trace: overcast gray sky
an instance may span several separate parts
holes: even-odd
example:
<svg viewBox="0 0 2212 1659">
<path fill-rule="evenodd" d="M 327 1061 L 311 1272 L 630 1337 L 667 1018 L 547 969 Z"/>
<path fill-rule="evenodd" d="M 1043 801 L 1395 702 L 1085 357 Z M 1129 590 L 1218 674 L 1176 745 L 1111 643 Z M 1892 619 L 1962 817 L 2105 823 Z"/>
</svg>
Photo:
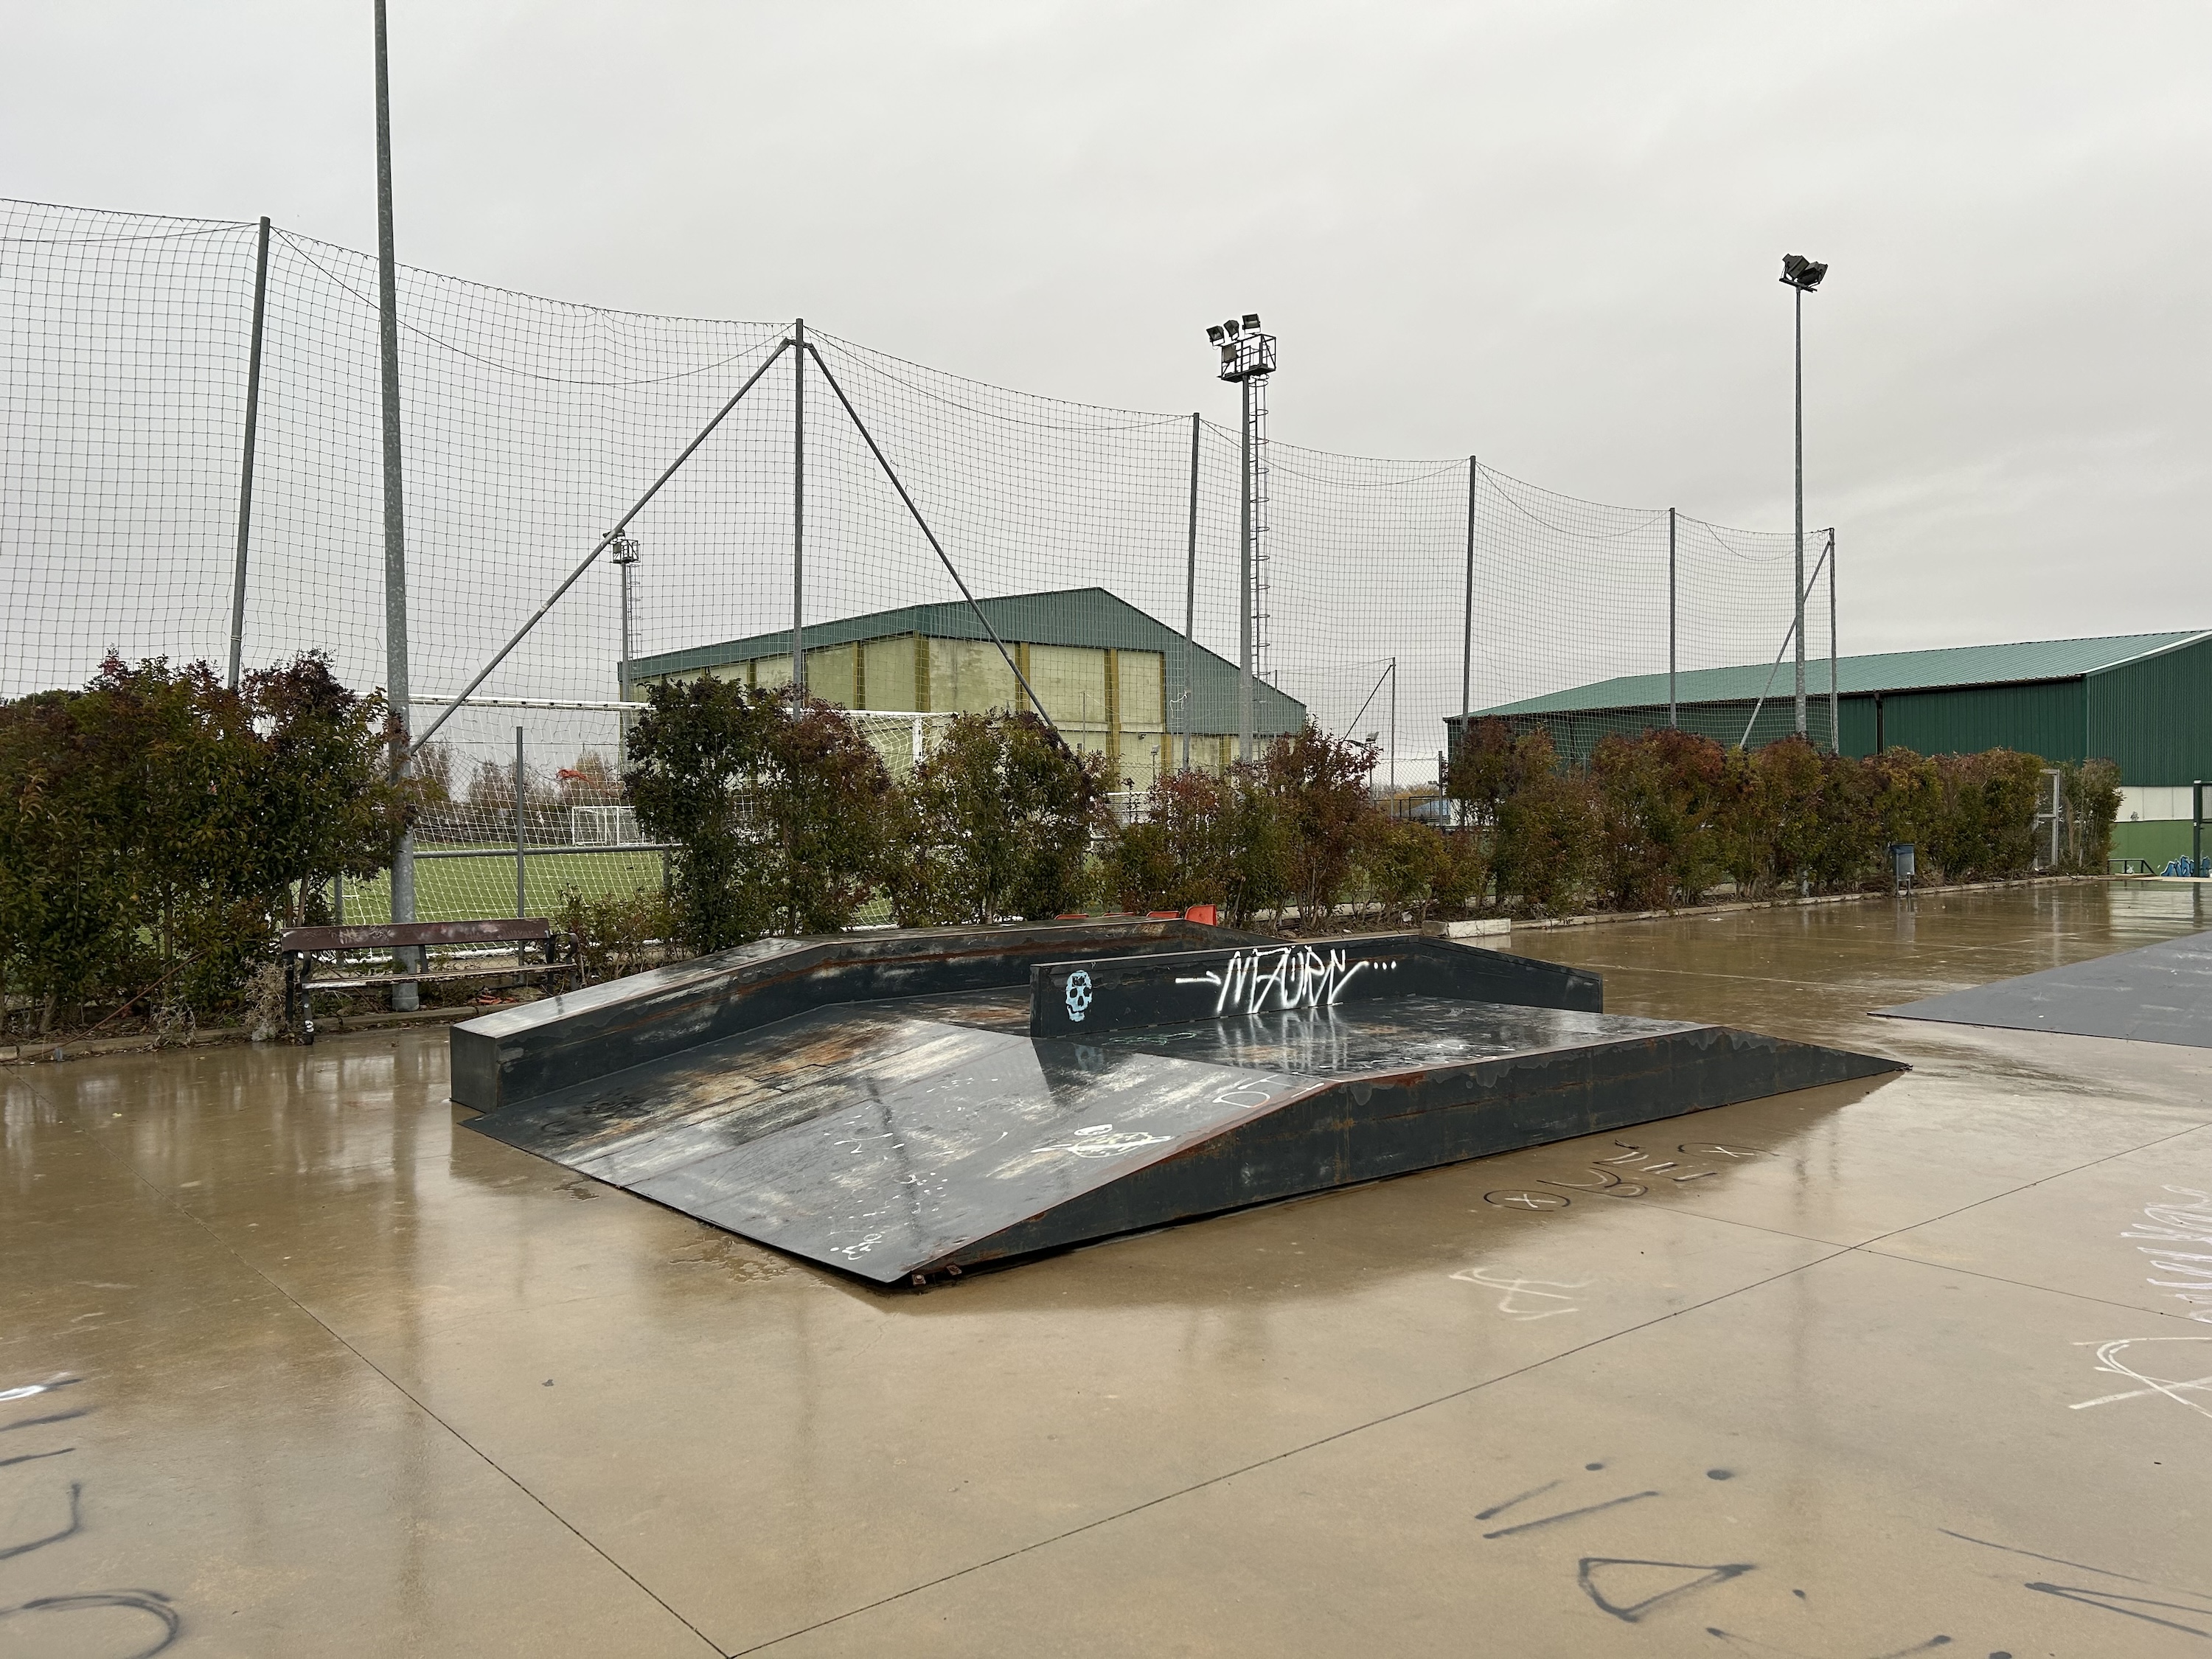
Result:
<svg viewBox="0 0 2212 1659">
<path fill-rule="evenodd" d="M 2203 573 L 2212 422 L 2204 395 L 2212 246 L 2212 8 L 2198 3 L 2059 4 L 1137 3 L 445 3 L 392 0 L 398 251 L 405 261 L 544 295 L 644 310 L 811 322 L 885 350 L 982 379 L 1079 400 L 1234 416 L 1200 330 L 1229 312 L 1258 308 L 1284 342 L 1273 403 L 1279 439 L 1373 455 L 1467 454 L 1559 491 L 1774 529 L 1790 521 L 1790 302 L 1775 270 L 1786 250 L 1831 260 L 1829 286 L 1808 302 L 1809 520 L 1839 526 L 1845 650 L 2212 624 Z M 369 4 L 13 3 L 0 131 L 8 195 L 281 224 L 358 247 L 374 244 Z"/>
</svg>

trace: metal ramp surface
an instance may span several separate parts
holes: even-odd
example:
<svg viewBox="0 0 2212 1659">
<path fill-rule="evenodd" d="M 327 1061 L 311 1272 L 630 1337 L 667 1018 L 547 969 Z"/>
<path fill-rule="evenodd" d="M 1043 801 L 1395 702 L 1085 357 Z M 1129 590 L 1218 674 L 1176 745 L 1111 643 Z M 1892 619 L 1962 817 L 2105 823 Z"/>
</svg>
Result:
<svg viewBox="0 0 2212 1659">
<path fill-rule="evenodd" d="M 881 1284 L 897 1283 L 1225 1210 L 1794 1089 L 1899 1069 L 1895 1063 L 1703 1024 L 1604 1015 L 1592 975 L 1413 936 L 1352 941 L 1316 953 L 1174 923 L 1169 934 L 1105 933 L 1094 925 L 1016 944 L 984 967 L 970 933 L 949 954 L 969 984 L 918 991 L 915 954 L 941 951 L 948 936 L 918 933 L 866 945 L 902 996 L 838 1000 L 756 1023 L 727 1012 L 768 986 L 781 1009 L 809 982 L 853 992 L 851 961 L 785 972 L 805 944 L 708 962 L 701 997 L 670 996 L 670 984 L 635 988 L 635 1006 L 659 1010 L 641 1026 L 608 996 L 562 1013 L 559 998 L 455 1028 L 456 1076 L 527 1078 L 468 1127 L 720 1227 Z M 580 1019 L 604 1031 L 618 1058 L 631 1059 L 665 1025 L 658 1052 L 597 1073 L 563 1024 Z M 564 1057 L 585 1074 L 562 1084 L 532 1049 Z M 702 996 L 728 1030 L 697 1041 Z M 1472 986 L 1522 1003 L 1448 994 Z M 1117 954 L 1061 955 L 1103 943 Z"/>
<path fill-rule="evenodd" d="M 2199 933 L 1875 1012 L 1887 1017 L 2212 1048 L 2212 933 Z"/>
</svg>

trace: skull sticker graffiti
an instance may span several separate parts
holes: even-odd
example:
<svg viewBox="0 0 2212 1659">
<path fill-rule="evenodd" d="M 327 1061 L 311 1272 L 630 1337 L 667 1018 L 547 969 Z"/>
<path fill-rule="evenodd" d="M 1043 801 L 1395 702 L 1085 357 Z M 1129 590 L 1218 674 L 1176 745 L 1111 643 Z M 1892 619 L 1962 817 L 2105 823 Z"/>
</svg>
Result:
<svg viewBox="0 0 2212 1659">
<path fill-rule="evenodd" d="M 1069 1018 L 1073 1022 L 1082 1023 L 1093 998 L 1092 979 L 1087 970 L 1077 969 L 1070 974 L 1066 983 L 1065 1001 Z"/>
</svg>

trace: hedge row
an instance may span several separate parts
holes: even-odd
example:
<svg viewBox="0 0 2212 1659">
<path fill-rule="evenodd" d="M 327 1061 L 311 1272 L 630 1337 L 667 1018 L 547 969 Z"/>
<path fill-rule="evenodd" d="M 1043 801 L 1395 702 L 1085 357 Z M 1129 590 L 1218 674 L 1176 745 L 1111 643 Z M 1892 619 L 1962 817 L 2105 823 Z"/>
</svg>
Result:
<svg viewBox="0 0 2212 1659">
<path fill-rule="evenodd" d="M 322 657 L 309 653 L 227 690 L 204 662 L 175 671 L 161 659 L 130 665 L 112 655 L 85 690 L 46 691 L 0 704 L 0 995 L 35 1002 L 42 1031 L 89 1001 L 143 1000 L 149 1007 L 200 1013 L 236 1007 L 252 969 L 269 959 L 277 928 L 292 920 L 301 884 L 341 870 L 364 879 L 386 868 L 413 806 L 407 791 L 389 775 L 387 712 L 380 695 L 361 698 L 337 682 Z"/>
<path fill-rule="evenodd" d="M 1147 912 L 1212 903 L 1240 925 L 1265 912 L 1320 918 L 1350 900 L 1384 913 L 1650 909 L 1795 888 L 1834 892 L 1887 880 L 1888 842 L 1915 842 L 1924 879 L 2014 877 L 2036 864 L 2044 762 L 2011 750 L 1929 757 L 1899 749 L 1864 760 L 1843 759 L 1794 739 L 1749 752 L 1669 730 L 1606 739 L 1585 768 L 1562 766 L 1547 735 L 1478 722 L 1449 773 L 1449 827 L 1389 817 L 1372 794 L 1373 748 L 1305 728 L 1229 773 L 1164 775 L 1127 823 L 1108 807 L 1104 757 L 1075 754 L 1036 716 L 956 716 L 910 776 L 895 779 L 855 722 L 818 700 L 711 679 L 655 690 L 629 736 L 629 770 L 592 787 L 631 800 L 647 834 L 678 843 L 667 915 L 572 918 L 612 962 L 637 954 L 648 927 L 672 927 L 684 947 L 703 952 L 773 933 L 822 933 L 884 912 L 903 926 L 1050 917 L 1096 904 Z M 312 653 L 227 690 L 206 666 L 107 661 L 91 684 L 0 705 L 0 994 L 38 1005 L 41 1029 L 76 1004 L 129 1000 L 204 1014 L 235 1009 L 281 927 L 332 872 L 369 879 L 445 780 L 394 781 L 384 701 L 349 692 Z M 2097 761 L 2062 769 L 2066 815 L 2059 868 L 2100 872 L 2118 804 L 2117 769 Z"/>
<path fill-rule="evenodd" d="M 1747 752 L 1672 730 L 1606 739 L 1584 769 L 1562 765 L 1547 736 L 1478 722 L 1449 775 L 1449 828 L 1390 817 L 1372 794 L 1373 748 L 1308 729 L 1275 740 L 1251 766 L 1164 775 L 1132 822 L 1120 823 L 1104 805 L 1103 761 L 1071 753 L 1036 717 L 958 716 L 909 781 L 896 781 L 839 710 L 790 695 L 708 681 L 657 691 L 632 738 L 628 788 L 648 833 L 680 842 L 676 923 L 693 949 L 714 949 L 771 931 L 807 933 L 845 927 L 879 900 L 902 926 L 1056 915 L 1096 903 L 1151 912 L 1212 903 L 1240 925 L 1264 913 L 1325 916 L 1348 901 L 1387 915 L 1491 909 L 1540 916 L 1583 908 L 1650 909 L 1698 903 L 1723 888 L 1741 897 L 1886 885 L 1890 842 L 1914 842 L 1923 880 L 1958 881 L 2014 877 L 2038 866 L 2046 766 L 2036 757 L 2004 750 L 1928 757 L 1901 749 L 1854 761 L 1792 739 Z M 2057 868 L 2101 872 L 2118 802 L 2117 769 L 2097 762 L 2061 769 L 2065 812 Z"/>
</svg>

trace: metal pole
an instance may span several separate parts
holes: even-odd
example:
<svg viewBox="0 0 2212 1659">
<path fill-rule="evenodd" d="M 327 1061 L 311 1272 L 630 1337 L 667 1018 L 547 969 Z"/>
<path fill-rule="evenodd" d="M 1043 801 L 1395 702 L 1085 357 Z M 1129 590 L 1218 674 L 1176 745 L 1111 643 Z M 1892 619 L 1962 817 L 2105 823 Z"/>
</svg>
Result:
<svg viewBox="0 0 2212 1659">
<path fill-rule="evenodd" d="M 240 681 L 243 628 L 247 577 L 252 483 L 255 457 L 265 309 L 266 279 L 270 222 L 264 215 L 258 222 L 256 270 L 251 326 L 234 567 L 228 684 L 234 691 Z"/>
<path fill-rule="evenodd" d="M 1468 480 L 1466 524 L 1462 679 L 1462 740 L 1465 740 L 1468 719 L 1471 713 L 1472 633 L 1474 608 L 1474 592 L 1475 545 L 1475 514 L 1479 466 L 1476 456 L 1468 456 Z"/>
<path fill-rule="evenodd" d="M 1249 375 L 1240 381 L 1241 418 L 1239 604 L 1240 607 L 1239 728 L 1239 760 L 1243 764 L 1251 763 L 1255 726 L 1253 676 L 1253 582 L 1252 540 L 1253 509 L 1252 381 Z"/>
<path fill-rule="evenodd" d="M 1679 729 L 1677 689 L 1678 642 L 1677 611 L 1677 510 L 1670 506 L 1668 512 L 1668 556 L 1669 728 Z"/>
<path fill-rule="evenodd" d="M 1806 732 L 1806 658 L 1804 639 L 1804 603 L 1805 599 L 1802 388 L 1802 289 L 1793 285 L 1796 342 L 1795 411 L 1795 732 L 1802 737 Z"/>
<path fill-rule="evenodd" d="M 1397 708 L 1398 689 L 1397 659 L 1394 655 L 1390 660 L 1389 732 L 1391 750 L 1388 774 L 1394 809 L 1396 802 Z"/>
<path fill-rule="evenodd" d="M 394 726 L 391 760 L 395 775 L 404 775 L 410 756 L 408 617 L 402 465 L 398 325 L 390 131 L 386 0 L 374 0 L 381 415 L 387 697 Z M 397 925 L 415 921 L 414 847 L 411 832 L 402 836 L 395 851 L 391 876 L 391 920 Z M 399 1012 L 417 1007 L 417 987 L 410 981 L 392 986 L 392 1006 Z M 401 971 L 420 971 L 420 951 L 404 948 L 394 954 Z"/>
<path fill-rule="evenodd" d="M 805 364 L 807 353 L 802 317 L 794 323 L 794 457 L 793 493 L 793 591 L 792 681 L 797 693 L 802 696 L 807 688 L 802 632 L 805 453 Z"/>
<path fill-rule="evenodd" d="M 1838 710 L 1836 574 L 1836 533 L 1832 527 L 1827 535 L 1826 554 L 1830 618 L 1830 654 L 1831 680 L 1829 698 L 1831 721 L 1831 750 L 1840 755 L 1840 734 Z"/>
<path fill-rule="evenodd" d="M 514 811 L 516 872 L 516 915 L 519 919 L 527 915 L 526 878 L 526 815 L 525 730 L 519 725 L 515 729 L 515 756 L 514 768 Z"/>
<path fill-rule="evenodd" d="M 1188 771 L 1191 763 L 1191 741 L 1194 709 L 1195 574 L 1200 477 L 1200 414 L 1194 412 L 1192 418 L 1187 545 L 1185 648 L 1183 664 L 1183 690 L 1182 713 L 1182 769 Z"/>
<path fill-rule="evenodd" d="M 618 699 L 625 702 L 629 700 L 632 657 L 631 621 L 632 589 L 631 574 L 635 556 L 633 550 L 630 556 L 617 562 L 620 582 L 621 660 Z M 627 740 L 630 720 L 626 710 L 617 716 L 618 769 L 627 768 Z"/>
</svg>

